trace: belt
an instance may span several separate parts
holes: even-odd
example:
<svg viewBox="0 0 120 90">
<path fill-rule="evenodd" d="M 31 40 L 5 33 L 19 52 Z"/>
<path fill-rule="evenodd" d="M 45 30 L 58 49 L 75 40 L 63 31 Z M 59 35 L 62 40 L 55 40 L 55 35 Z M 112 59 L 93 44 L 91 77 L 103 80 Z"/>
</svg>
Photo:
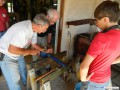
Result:
<svg viewBox="0 0 120 90">
<path fill-rule="evenodd" d="M 0 31 L 0 33 L 1 33 L 5 31 Z"/>
<path fill-rule="evenodd" d="M 6 54 L 0 53 L 0 61 L 2 61 L 5 55 Z"/>
</svg>

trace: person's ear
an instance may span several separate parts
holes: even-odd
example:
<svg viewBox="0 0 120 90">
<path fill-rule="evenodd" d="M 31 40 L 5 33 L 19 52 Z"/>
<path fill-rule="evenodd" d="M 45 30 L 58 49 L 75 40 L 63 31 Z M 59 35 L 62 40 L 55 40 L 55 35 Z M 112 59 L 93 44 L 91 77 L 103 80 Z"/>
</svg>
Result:
<svg viewBox="0 0 120 90">
<path fill-rule="evenodd" d="M 106 23 L 110 22 L 109 17 L 105 17 L 101 18 L 103 19 L 105 23 Z"/>
<path fill-rule="evenodd" d="M 50 16 L 46 15 L 48 16 L 46 16 L 48 20 L 50 20 Z"/>
</svg>

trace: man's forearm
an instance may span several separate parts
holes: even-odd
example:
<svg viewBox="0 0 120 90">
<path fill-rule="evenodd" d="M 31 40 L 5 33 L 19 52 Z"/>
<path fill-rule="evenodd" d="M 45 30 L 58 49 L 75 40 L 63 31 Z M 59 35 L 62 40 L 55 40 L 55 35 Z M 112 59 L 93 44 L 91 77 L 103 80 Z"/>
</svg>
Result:
<svg viewBox="0 0 120 90">
<path fill-rule="evenodd" d="M 15 46 L 10 44 L 8 49 L 8 53 L 9 52 L 13 54 L 26 56 L 24 55 L 34 55 L 39 52 L 38 51 L 37 49 L 26 49 L 18 47 Z"/>
<path fill-rule="evenodd" d="M 39 51 L 43 51 L 45 49 L 40 46 L 41 45 L 36 44 L 32 44 L 32 47 L 39 50 Z"/>
<path fill-rule="evenodd" d="M 21 50 L 21 52 L 17 53 L 24 56 L 31 55 L 33 54 L 31 54 L 32 50 L 30 49 L 25 49 Z"/>
<path fill-rule="evenodd" d="M 86 80 L 88 73 L 88 68 L 85 68 L 80 66 L 80 77 L 81 81 L 86 81 Z"/>
<path fill-rule="evenodd" d="M 8 49 L 8 53 L 9 52 L 13 54 L 27 56 L 25 55 L 30 55 L 32 50 L 28 49 L 21 48 L 14 50 Z"/>
<path fill-rule="evenodd" d="M 89 55 L 87 53 L 83 61 L 80 66 L 80 75 L 81 81 L 87 81 L 89 78 L 88 71 L 91 63 L 94 59 L 95 58 Z M 91 75 L 90 74 L 90 76 L 91 76 Z"/>
<path fill-rule="evenodd" d="M 49 33 L 47 39 L 47 43 L 51 43 L 52 35 L 52 33 Z"/>
</svg>

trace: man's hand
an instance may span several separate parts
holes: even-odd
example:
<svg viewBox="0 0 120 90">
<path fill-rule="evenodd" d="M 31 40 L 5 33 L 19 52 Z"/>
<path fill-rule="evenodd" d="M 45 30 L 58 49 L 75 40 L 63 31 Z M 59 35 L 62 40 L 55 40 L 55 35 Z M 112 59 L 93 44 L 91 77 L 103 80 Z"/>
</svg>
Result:
<svg viewBox="0 0 120 90">
<path fill-rule="evenodd" d="M 47 49 L 46 53 L 53 53 L 53 49 L 51 48 L 49 49 Z"/>
<path fill-rule="evenodd" d="M 39 54 L 39 50 L 35 49 L 31 49 L 30 52 L 31 55 L 35 55 Z"/>
<path fill-rule="evenodd" d="M 90 79 L 94 74 L 95 73 L 92 73 L 86 77 L 86 80 L 89 81 Z"/>
<path fill-rule="evenodd" d="M 82 82 L 85 82 L 90 80 L 90 78 L 95 74 L 93 73 L 92 73 L 85 78 L 87 79 Z"/>
</svg>

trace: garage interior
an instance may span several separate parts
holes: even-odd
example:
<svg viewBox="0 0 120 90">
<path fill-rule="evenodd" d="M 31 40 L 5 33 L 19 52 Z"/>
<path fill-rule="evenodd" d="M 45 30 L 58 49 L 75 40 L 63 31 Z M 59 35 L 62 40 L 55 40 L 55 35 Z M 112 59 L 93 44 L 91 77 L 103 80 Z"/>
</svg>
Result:
<svg viewBox="0 0 120 90">
<path fill-rule="evenodd" d="M 6 9 L 7 8 L 10 18 L 10 25 L 12 25 L 20 21 L 27 20 L 29 19 L 32 20 L 34 16 L 38 13 L 46 13 L 47 10 L 51 8 L 57 9 L 60 13 L 60 18 L 58 22 L 56 24 L 56 37 L 54 48 L 54 55 L 62 61 L 68 68 L 64 68 L 57 63 L 52 60 L 48 57 L 49 58 L 39 58 L 39 60 L 38 61 L 34 61 L 32 60 L 32 56 L 26 56 L 25 58 L 28 71 L 33 68 L 35 68 L 38 72 L 34 74 L 37 74 L 35 78 L 33 78 L 37 81 L 33 81 L 36 83 L 33 83 L 33 87 L 31 83 L 28 83 L 28 86 L 24 86 L 23 85 L 22 90 L 36 90 L 31 88 L 35 88 L 34 86 L 37 85 L 37 89 L 39 89 L 41 84 L 42 82 L 42 84 L 49 80 L 50 80 L 50 86 L 47 86 L 51 88 L 52 89 L 44 89 L 47 90 L 74 90 L 75 88 L 75 84 L 79 82 L 78 76 L 76 72 L 77 65 L 80 65 L 80 58 L 82 59 L 84 58 L 84 54 L 86 51 L 81 53 L 80 54 L 79 48 L 81 51 L 81 47 L 77 46 L 77 48 L 75 48 L 75 38 L 80 35 L 86 33 L 90 33 L 90 35 L 89 39 L 95 35 L 96 34 L 96 28 L 94 24 L 94 18 L 90 16 L 86 17 L 80 18 L 77 16 L 74 18 L 73 18 L 76 12 L 78 12 L 79 11 L 74 11 L 74 5 L 70 8 L 69 8 L 68 4 L 76 2 L 75 4 L 78 3 L 84 3 L 82 4 L 88 3 L 88 1 L 80 0 L 82 1 L 74 0 L 69 1 L 65 0 L 7 0 L 7 2 L 5 5 Z M 111 69 L 112 71 L 112 83 L 113 87 L 120 87 L 120 64 L 115 64 L 117 65 L 112 65 Z M 8 88 L 5 80 L 2 74 L 0 77 L 0 90 L 8 90 Z M 52 65 L 51 66 L 47 72 L 45 65 L 47 64 L 49 63 Z M 94 3 L 98 3 L 96 5 L 102 1 L 104 0 L 90 0 Z M 74 13 L 70 15 L 70 12 L 66 13 L 65 12 L 70 10 L 72 11 L 73 10 Z M 49 77 L 44 82 L 44 78 L 42 81 L 41 77 Z M 67 14 L 72 17 L 70 17 L 66 18 Z M 31 78 L 28 78 L 28 82 L 31 82 L 30 79 Z M 87 46 L 83 49 L 87 49 L 89 47 Z M 79 30 L 80 27 L 81 29 L 82 27 L 83 31 Z M 64 39 L 65 35 L 67 36 L 66 39 Z M 89 29 L 87 30 L 84 32 L 85 29 Z M 95 29 L 95 30 L 90 31 L 92 30 L 90 29 Z M 67 44 L 64 45 L 65 41 Z M 61 72 L 58 70 L 62 70 Z M 60 73 L 56 72 L 59 71 Z M 77 5 L 76 9 L 78 7 Z M 79 43 L 79 41 L 76 42 Z M 83 56 L 79 56 L 81 55 L 83 55 Z M 38 71 L 41 70 L 41 72 Z M 92 9 L 92 4 L 91 7 Z M 120 26 L 120 21 L 119 24 Z M 49 75 L 51 76 L 46 76 Z M 72 10 L 71 9 L 72 8 L 73 8 Z"/>
</svg>

